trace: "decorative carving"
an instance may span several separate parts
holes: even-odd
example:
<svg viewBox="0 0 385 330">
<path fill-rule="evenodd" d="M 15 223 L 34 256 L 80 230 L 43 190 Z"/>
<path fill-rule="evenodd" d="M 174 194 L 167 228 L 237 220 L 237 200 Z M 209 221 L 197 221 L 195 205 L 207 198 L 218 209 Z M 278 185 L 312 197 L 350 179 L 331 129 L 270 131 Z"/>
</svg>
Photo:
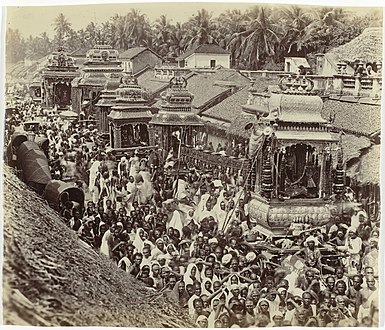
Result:
<svg viewBox="0 0 385 330">
<path fill-rule="evenodd" d="M 314 82 L 308 78 L 304 76 L 295 75 L 291 75 L 289 76 L 285 76 L 281 78 L 278 85 L 281 90 L 284 93 L 305 94 L 310 94 L 310 93 L 314 87 Z"/>
<path fill-rule="evenodd" d="M 172 88 L 186 88 L 187 86 L 187 81 L 185 77 L 174 77 L 170 80 L 169 87 Z"/>
<path fill-rule="evenodd" d="M 103 60 L 104 61 L 108 61 L 109 59 L 109 55 L 108 51 L 102 51 L 101 56 L 101 57 Z"/>
<path fill-rule="evenodd" d="M 131 75 L 126 75 L 121 78 L 121 84 L 126 86 L 131 85 L 138 85 L 138 81 L 137 78 Z"/>
</svg>

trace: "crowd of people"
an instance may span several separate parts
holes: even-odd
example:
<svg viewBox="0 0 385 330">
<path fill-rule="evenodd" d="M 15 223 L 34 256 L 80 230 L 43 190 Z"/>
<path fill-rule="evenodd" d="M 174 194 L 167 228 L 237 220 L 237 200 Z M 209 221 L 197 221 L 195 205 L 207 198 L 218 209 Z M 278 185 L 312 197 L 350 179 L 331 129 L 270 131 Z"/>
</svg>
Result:
<svg viewBox="0 0 385 330">
<path fill-rule="evenodd" d="M 124 271 L 187 311 L 197 327 L 203 327 L 325 326 L 329 327 L 360 326 L 378 326 L 378 255 L 379 221 L 370 219 L 365 211 L 358 206 L 348 218 L 342 218 L 334 209 L 326 226 L 313 228 L 309 223 L 293 223 L 288 236 L 278 239 L 260 232 L 256 219 L 249 216 L 248 207 L 250 197 L 241 180 L 216 176 L 192 167 L 170 168 L 167 164 L 177 164 L 178 158 L 157 148 L 149 152 L 140 150 L 129 152 L 118 158 L 96 138 L 95 127 L 67 122 L 48 116 L 39 133 L 49 139 L 48 157 L 53 178 L 72 182 L 85 191 L 86 201 L 84 207 L 76 207 L 70 202 L 63 203 L 60 213 L 67 226 L 78 233 L 79 238 L 101 254 L 115 262 L 118 271 Z M 18 113 L 7 122 L 8 139 L 16 127 L 42 109 L 31 104 L 23 103 L 18 105 Z"/>
</svg>

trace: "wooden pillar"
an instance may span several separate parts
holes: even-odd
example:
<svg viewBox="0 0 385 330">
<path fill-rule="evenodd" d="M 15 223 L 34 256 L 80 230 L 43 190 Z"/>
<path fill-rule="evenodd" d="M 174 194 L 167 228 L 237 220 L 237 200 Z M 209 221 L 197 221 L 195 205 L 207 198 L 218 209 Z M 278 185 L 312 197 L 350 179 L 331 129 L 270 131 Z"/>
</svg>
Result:
<svg viewBox="0 0 385 330">
<path fill-rule="evenodd" d="M 100 107 L 97 107 L 96 115 L 97 125 L 99 132 L 102 132 L 103 130 L 103 121 L 102 123 L 103 119 L 102 120 L 103 116 L 103 107 L 99 106 Z"/>
<path fill-rule="evenodd" d="M 101 131 L 104 133 L 108 132 L 108 118 L 107 118 L 109 110 L 109 107 L 100 107 L 101 111 L 101 119 L 102 123 L 101 127 Z"/>
<path fill-rule="evenodd" d="M 325 175 L 324 170 L 325 166 L 324 161 L 325 163 L 325 154 L 323 150 L 321 153 L 320 171 L 319 186 L 319 198 L 323 198 L 324 189 L 323 184 L 324 186 Z"/>
<path fill-rule="evenodd" d="M 121 126 L 115 126 L 114 129 L 114 133 L 113 131 L 114 137 L 114 146 L 111 147 L 116 148 L 121 148 Z"/>
<path fill-rule="evenodd" d="M 149 124 L 146 124 L 149 137 L 149 144 L 150 146 L 155 145 L 155 134 L 153 125 Z"/>
</svg>

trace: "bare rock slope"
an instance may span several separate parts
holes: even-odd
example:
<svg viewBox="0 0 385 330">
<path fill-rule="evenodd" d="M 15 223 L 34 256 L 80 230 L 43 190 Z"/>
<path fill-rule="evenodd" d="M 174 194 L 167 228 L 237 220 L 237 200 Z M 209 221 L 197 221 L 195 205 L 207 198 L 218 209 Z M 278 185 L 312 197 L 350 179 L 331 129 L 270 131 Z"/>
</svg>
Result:
<svg viewBox="0 0 385 330">
<path fill-rule="evenodd" d="M 27 186 L 15 176 L 10 168 L 4 167 L 4 249 L 3 272 L 3 323 L 11 325 L 55 326 L 98 326 L 151 327 L 188 327 L 192 326 L 186 313 L 158 293 L 149 289 L 119 269 L 107 259 L 99 255 L 78 239 L 75 234 L 62 223 L 58 214 L 49 207 L 45 201 L 29 190 Z"/>
</svg>

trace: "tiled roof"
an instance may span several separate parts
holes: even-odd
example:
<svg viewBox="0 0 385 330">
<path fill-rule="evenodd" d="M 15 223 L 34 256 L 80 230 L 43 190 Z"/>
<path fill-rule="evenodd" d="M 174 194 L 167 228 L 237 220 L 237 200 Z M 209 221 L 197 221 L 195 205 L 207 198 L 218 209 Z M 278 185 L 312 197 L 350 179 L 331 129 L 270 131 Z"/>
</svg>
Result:
<svg viewBox="0 0 385 330">
<path fill-rule="evenodd" d="M 120 53 L 119 55 L 119 59 L 132 59 L 134 58 L 146 50 L 148 50 L 153 53 L 160 58 L 162 58 L 161 57 L 149 48 L 145 47 L 134 47 Z"/>
<path fill-rule="evenodd" d="M 250 136 L 250 130 L 245 130 L 245 126 L 250 123 L 254 123 L 256 120 L 256 116 L 251 114 L 248 114 L 243 112 L 238 116 L 237 116 L 228 128 L 227 133 L 248 139 Z"/>
<path fill-rule="evenodd" d="M 156 93 L 168 87 L 169 81 L 167 80 L 159 79 L 155 78 L 155 73 L 154 69 L 148 69 L 137 77 L 139 86 L 142 86 L 153 93 Z"/>
<path fill-rule="evenodd" d="M 193 107 L 193 111 L 199 112 L 202 107 L 210 101 L 221 95 L 222 93 L 231 92 L 231 87 L 219 84 L 218 85 L 218 81 L 222 82 L 227 81 L 236 83 L 240 87 L 244 87 L 249 85 L 249 80 L 237 71 L 229 69 L 220 69 L 211 75 L 197 74 L 191 77 L 188 81 L 187 89 L 194 95 L 194 99 L 192 103 Z"/>
<path fill-rule="evenodd" d="M 203 112 L 202 117 L 208 117 L 217 119 L 232 124 L 227 129 L 227 133 L 246 138 L 249 138 L 249 132 L 244 128 L 247 123 L 255 121 L 255 116 L 246 113 L 242 111 L 242 105 L 246 105 L 248 98 L 249 84 L 244 83 L 243 88 L 214 106 Z M 278 83 L 278 78 L 270 78 L 260 77 L 253 82 L 253 90 L 262 92 L 266 90 L 269 85 Z"/>
<path fill-rule="evenodd" d="M 120 59 L 131 59 L 135 57 L 147 49 L 149 48 L 143 47 L 134 47 L 120 53 L 119 56 Z"/>
<path fill-rule="evenodd" d="M 331 112 L 334 112 L 335 116 L 335 120 L 333 126 L 338 129 L 345 129 L 352 133 L 368 135 L 380 129 L 381 127 L 381 106 L 362 104 L 338 101 L 329 99 L 324 102 L 324 106 L 322 110 L 322 115 L 324 119 L 329 119 Z"/>
<path fill-rule="evenodd" d="M 208 116 L 217 119 L 228 122 L 232 122 L 238 117 L 242 114 L 242 105 L 246 103 L 248 98 L 248 91 L 247 87 L 245 87 L 235 93 L 216 105 L 207 110 L 202 113 L 202 117 Z"/>
<path fill-rule="evenodd" d="M 182 60 L 188 57 L 193 54 L 198 53 L 217 54 L 230 54 L 230 52 L 224 49 L 217 45 L 213 44 L 205 44 L 197 46 L 197 47 L 187 51 L 183 54 L 176 58 L 176 60 Z"/>
</svg>

